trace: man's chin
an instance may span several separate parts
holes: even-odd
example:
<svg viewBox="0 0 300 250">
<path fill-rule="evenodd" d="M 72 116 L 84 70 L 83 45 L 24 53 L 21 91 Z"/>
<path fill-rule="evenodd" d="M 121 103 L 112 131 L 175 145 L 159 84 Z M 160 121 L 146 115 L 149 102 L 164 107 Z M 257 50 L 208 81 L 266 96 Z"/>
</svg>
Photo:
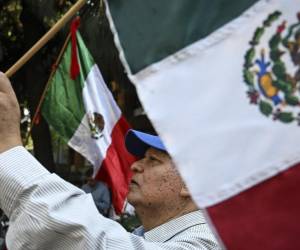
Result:
<svg viewBox="0 0 300 250">
<path fill-rule="evenodd" d="M 130 189 L 128 195 L 127 194 L 127 199 L 130 204 L 134 206 L 134 205 L 138 203 L 139 199 L 137 194 L 134 190 Z"/>
</svg>

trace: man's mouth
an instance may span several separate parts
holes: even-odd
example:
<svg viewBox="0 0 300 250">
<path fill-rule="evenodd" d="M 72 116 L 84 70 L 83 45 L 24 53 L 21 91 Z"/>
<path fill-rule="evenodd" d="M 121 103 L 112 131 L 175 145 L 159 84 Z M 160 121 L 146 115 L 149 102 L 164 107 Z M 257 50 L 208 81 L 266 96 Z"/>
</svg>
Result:
<svg viewBox="0 0 300 250">
<path fill-rule="evenodd" d="M 130 183 L 132 185 L 139 185 L 136 181 L 132 179 Z"/>
</svg>

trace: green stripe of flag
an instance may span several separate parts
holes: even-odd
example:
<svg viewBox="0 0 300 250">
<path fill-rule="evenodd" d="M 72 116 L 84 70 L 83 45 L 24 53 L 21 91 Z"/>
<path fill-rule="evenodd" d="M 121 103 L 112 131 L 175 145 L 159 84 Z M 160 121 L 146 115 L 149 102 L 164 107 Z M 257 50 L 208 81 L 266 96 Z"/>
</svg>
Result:
<svg viewBox="0 0 300 250">
<path fill-rule="evenodd" d="M 109 0 L 109 7 L 128 63 L 133 74 L 139 71 L 149 65 L 162 59 L 175 52 L 208 35 L 225 24 L 238 16 L 258 0 L 170 0 L 153 0 L 149 1 L 133 0 L 120 1 L 118 0 Z"/>
<path fill-rule="evenodd" d="M 71 49 L 71 41 L 68 45 L 60 63 L 52 79 L 42 107 L 42 114 L 47 121 L 62 137 L 67 143 L 71 137 L 72 137 L 82 120 L 85 113 L 82 92 L 87 76 L 94 64 L 94 62 L 79 33 L 77 33 L 78 48 L 78 55 L 80 66 L 80 74 L 74 81 L 70 77 Z"/>
</svg>

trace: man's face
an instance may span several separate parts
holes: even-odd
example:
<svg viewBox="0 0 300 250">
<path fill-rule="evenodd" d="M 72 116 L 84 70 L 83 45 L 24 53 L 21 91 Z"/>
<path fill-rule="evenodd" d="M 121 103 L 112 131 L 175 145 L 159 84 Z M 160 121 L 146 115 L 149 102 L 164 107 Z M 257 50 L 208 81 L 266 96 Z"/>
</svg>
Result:
<svg viewBox="0 0 300 250">
<path fill-rule="evenodd" d="M 132 166 L 133 175 L 128 196 L 128 200 L 134 207 L 145 206 L 155 208 L 171 206 L 174 202 L 181 198 L 180 193 L 182 186 L 182 182 L 180 177 L 177 172 L 169 155 L 159 150 L 150 147 L 146 152 L 145 157 L 141 160 L 135 162 Z"/>
</svg>

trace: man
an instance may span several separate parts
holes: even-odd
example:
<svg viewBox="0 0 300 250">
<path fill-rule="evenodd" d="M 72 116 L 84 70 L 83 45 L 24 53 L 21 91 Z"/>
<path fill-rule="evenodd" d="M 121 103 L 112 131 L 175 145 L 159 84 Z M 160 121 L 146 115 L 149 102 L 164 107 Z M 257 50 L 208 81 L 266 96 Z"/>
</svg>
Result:
<svg viewBox="0 0 300 250">
<path fill-rule="evenodd" d="M 103 216 L 108 217 L 109 210 L 111 205 L 111 195 L 109 190 L 106 184 L 93 178 L 93 169 L 91 168 L 86 172 L 87 178 L 87 183 L 82 186 L 82 191 L 83 189 L 86 193 L 90 193 L 92 196 L 95 204 L 98 210 Z"/>
<path fill-rule="evenodd" d="M 165 148 L 159 137 L 146 134 L 138 131 L 130 130 L 127 135 L 125 141 L 127 150 L 134 155 L 143 158 L 135 163 L 131 167 L 134 174 L 130 186 L 130 191 L 128 195 L 128 200 L 135 208 L 137 214 L 138 214 L 143 226 L 135 231 L 136 234 L 143 235 L 146 239 L 164 242 L 191 241 L 200 248 L 202 244 L 209 249 L 215 245 L 214 240 L 206 224 L 202 214 L 197 207 L 191 198 L 187 189 Z M 197 237 L 201 236 L 201 240 Z"/>
<path fill-rule="evenodd" d="M 10 227 L 7 234 L 7 245 L 9 250 L 30 249 L 48 250 L 117 249 L 141 249 L 150 250 L 168 249 L 172 250 L 185 249 L 217 249 L 217 246 L 200 213 L 192 201 L 171 160 L 158 137 L 153 137 L 130 131 L 126 140 L 126 145 L 130 152 L 145 157 L 132 166 L 134 173 L 128 198 L 132 204 L 136 205 L 136 210 L 141 218 L 145 231 L 144 238 L 129 233 L 117 223 L 104 217 L 98 213 L 91 196 L 55 175 L 50 173 L 35 160 L 22 146 L 19 127 L 20 114 L 17 100 L 8 79 L 1 72 L 0 77 L 0 199 L 0 206 L 10 219 Z"/>
</svg>

